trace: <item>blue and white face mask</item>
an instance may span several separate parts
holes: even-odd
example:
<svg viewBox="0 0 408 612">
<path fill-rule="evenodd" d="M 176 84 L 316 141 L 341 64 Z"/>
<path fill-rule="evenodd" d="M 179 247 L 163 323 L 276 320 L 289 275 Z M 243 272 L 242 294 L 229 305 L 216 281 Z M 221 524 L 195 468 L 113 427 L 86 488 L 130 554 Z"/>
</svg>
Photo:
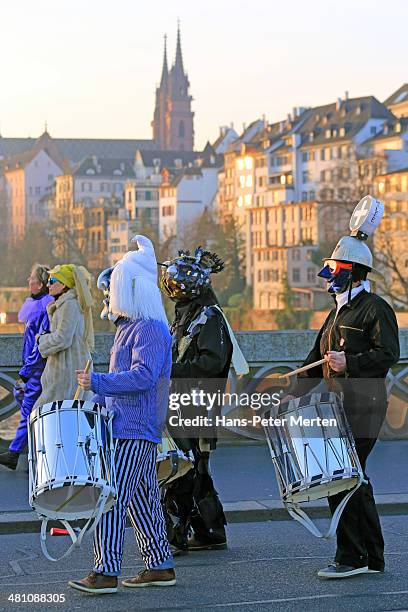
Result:
<svg viewBox="0 0 408 612">
<path fill-rule="evenodd" d="M 110 309 L 110 281 L 113 269 L 113 267 L 104 270 L 99 276 L 97 280 L 97 287 L 102 291 L 104 295 L 103 305 L 104 307 L 99 317 L 103 320 L 110 320 L 114 322 L 119 318 L 113 314 Z"/>
<path fill-rule="evenodd" d="M 337 273 L 333 271 L 329 265 L 325 265 L 320 271 L 317 275 L 322 278 L 328 281 L 328 289 L 327 289 L 329 293 L 340 294 L 344 292 L 349 288 L 351 280 L 352 269 L 341 268 Z"/>
</svg>

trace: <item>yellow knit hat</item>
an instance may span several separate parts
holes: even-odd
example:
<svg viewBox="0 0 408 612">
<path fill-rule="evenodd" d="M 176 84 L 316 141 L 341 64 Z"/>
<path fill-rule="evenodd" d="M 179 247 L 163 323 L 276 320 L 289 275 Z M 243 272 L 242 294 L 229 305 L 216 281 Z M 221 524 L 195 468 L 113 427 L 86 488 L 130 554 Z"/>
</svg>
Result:
<svg viewBox="0 0 408 612">
<path fill-rule="evenodd" d="M 50 278 L 54 277 L 70 289 L 75 289 L 80 308 L 85 317 L 85 332 L 84 337 L 89 350 L 93 351 L 94 343 L 93 325 L 92 314 L 92 307 L 93 301 L 90 286 L 91 288 L 92 277 L 85 267 L 72 264 L 64 264 L 56 266 L 49 271 Z"/>
<path fill-rule="evenodd" d="M 49 276 L 55 278 L 69 288 L 73 288 L 75 284 L 74 273 L 74 264 L 61 264 L 63 265 L 58 265 L 53 268 L 49 271 Z"/>
</svg>

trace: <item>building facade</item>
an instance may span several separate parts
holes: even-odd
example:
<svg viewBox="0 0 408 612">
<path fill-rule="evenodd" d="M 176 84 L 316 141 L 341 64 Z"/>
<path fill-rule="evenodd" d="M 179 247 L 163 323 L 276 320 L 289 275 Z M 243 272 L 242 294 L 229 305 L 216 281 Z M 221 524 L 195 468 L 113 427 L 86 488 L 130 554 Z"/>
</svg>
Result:
<svg viewBox="0 0 408 612">
<path fill-rule="evenodd" d="M 215 199 L 218 187 L 218 174 L 221 160 L 214 152 L 210 152 L 207 147 L 202 158 L 196 160 L 196 165 L 185 168 L 176 174 L 172 176 L 168 170 L 163 170 L 163 180 L 160 190 L 159 231 L 159 238 L 161 242 L 170 241 L 173 237 L 171 248 L 174 254 L 182 247 L 186 236 L 195 220 L 201 216 L 205 210 L 213 211 Z"/>
<path fill-rule="evenodd" d="M 219 192 L 217 198 L 217 209 L 222 217 L 233 216 L 238 222 L 244 238 L 247 282 L 253 289 L 253 301 L 255 308 L 266 309 L 283 308 L 282 296 L 287 282 L 294 293 L 299 307 L 318 308 L 322 286 L 316 278 L 317 267 L 309 258 L 312 251 L 333 246 L 339 234 L 347 230 L 350 213 L 359 199 L 367 193 L 372 193 L 375 176 L 384 171 L 396 170 L 408 164 L 407 151 L 408 126 L 403 118 L 398 119 L 387 107 L 371 96 L 351 99 L 347 95 L 333 103 L 311 109 L 297 108 L 284 121 L 273 124 L 255 122 L 237 139 L 228 146 L 224 154 L 224 165 L 219 174 Z"/>
<path fill-rule="evenodd" d="M 9 158 L 3 162 L 3 192 L 8 212 L 11 240 L 16 241 L 22 238 L 30 224 L 41 223 L 45 221 L 46 215 L 43 204 L 43 198 L 52 190 L 56 177 L 63 172 L 63 163 L 57 154 L 49 144 L 50 139 L 48 134 L 44 133 L 36 143 L 35 147 L 30 151 Z"/>
</svg>

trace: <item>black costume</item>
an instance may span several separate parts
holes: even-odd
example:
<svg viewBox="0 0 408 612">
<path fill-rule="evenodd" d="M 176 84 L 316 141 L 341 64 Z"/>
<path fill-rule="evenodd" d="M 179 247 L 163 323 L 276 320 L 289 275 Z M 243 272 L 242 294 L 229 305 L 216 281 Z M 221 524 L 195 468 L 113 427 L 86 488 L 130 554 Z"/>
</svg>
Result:
<svg viewBox="0 0 408 612">
<path fill-rule="evenodd" d="M 225 527 L 226 521 L 223 509 L 209 471 L 209 462 L 210 448 L 214 450 L 216 442 L 213 431 L 209 440 L 204 439 L 210 432 L 197 430 L 191 435 L 180 436 L 180 431 L 169 426 L 169 431 L 179 447 L 186 451 L 191 450 L 194 456 L 194 468 L 182 477 L 174 481 L 167 487 L 164 500 L 164 505 L 168 520 L 168 531 L 170 542 L 178 548 L 186 549 L 189 531 L 191 536 L 188 548 L 223 545 L 226 543 Z M 223 315 L 215 306 L 216 298 L 210 286 L 194 299 L 176 303 L 176 315 L 172 326 L 173 342 L 172 391 L 189 391 L 190 381 L 195 379 L 201 387 L 224 391 L 232 356 L 232 345 Z M 196 406 L 191 406 L 190 415 L 196 415 L 199 411 Z M 187 412 L 183 407 L 183 416 Z M 200 378 L 205 380 L 200 385 Z"/>
<path fill-rule="evenodd" d="M 308 379 L 328 378 L 328 387 L 344 392 L 344 408 L 355 439 L 357 452 L 364 472 L 366 461 L 377 439 L 386 414 L 387 402 L 385 380 L 388 370 L 399 360 L 399 345 L 397 321 L 394 312 L 387 302 L 377 295 L 362 290 L 349 303 L 342 306 L 339 310 L 333 309 L 329 314 L 319 333 L 314 346 L 302 365 L 306 365 L 321 359 L 329 350 L 345 352 L 347 366 L 345 372 L 341 374 L 331 371 L 327 363 L 309 370 L 298 381 L 297 395 L 306 394 L 317 382 Z M 368 484 L 364 484 L 354 493 L 342 514 L 337 531 L 337 550 L 335 560 L 339 564 L 358 568 L 368 566 L 370 570 L 382 571 L 384 567 L 384 542 L 371 484 L 366 476 Z M 343 492 L 328 499 L 332 514 L 347 493 Z"/>
</svg>

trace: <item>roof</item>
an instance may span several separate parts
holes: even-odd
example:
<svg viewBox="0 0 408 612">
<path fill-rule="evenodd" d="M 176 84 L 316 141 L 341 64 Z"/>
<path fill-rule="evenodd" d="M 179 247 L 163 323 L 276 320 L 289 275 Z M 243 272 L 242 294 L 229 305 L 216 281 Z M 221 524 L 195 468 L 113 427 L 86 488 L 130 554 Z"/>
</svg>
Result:
<svg viewBox="0 0 408 612">
<path fill-rule="evenodd" d="M 395 170 L 378 175 L 374 178 L 377 179 L 379 179 L 378 178 L 392 175 L 400 173 L 404 173 L 408 172 L 408 166 Z"/>
<path fill-rule="evenodd" d="M 192 166 L 188 168 L 184 168 L 181 170 L 177 171 L 173 174 L 170 175 L 169 180 L 166 186 L 170 185 L 172 187 L 177 187 L 185 176 L 204 176 L 200 168 L 196 166 Z"/>
<path fill-rule="evenodd" d="M 33 150 L 23 152 L 10 157 L 6 160 L 4 160 L 3 167 L 5 172 L 23 168 L 29 164 L 34 158 L 38 154 L 37 150 L 33 149 Z"/>
<path fill-rule="evenodd" d="M 203 167 L 221 167 L 223 164 L 223 154 L 217 154 L 213 146 L 208 140 L 207 143 L 203 150 L 198 156 L 196 162 L 202 162 L 199 164 Z"/>
<path fill-rule="evenodd" d="M 401 137 L 402 134 L 408 130 L 408 118 L 401 118 L 398 120 L 396 120 L 392 123 L 387 122 L 375 136 L 369 138 L 368 140 L 364 141 L 364 145 L 379 142 L 377 141 L 385 140 L 390 138 Z M 397 127 L 399 124 L 399 131 L 397 131 Z"/>
<path fill-rule="evenodd" d="M 189 168 L 185 168 L 178 173 L 172 178 L 170 182 L 171 186 L 177 186 L 185 176 L 202 176 L 202 172 L 200 168 L 196 167 L 187 167 Z"/>
<path fill-rule="evenodd" d="M 306 111 L 307 115 L 305 120 L 296 132 L 300 134 L 302 139 L 302 145 L 308 145 L 313 146 L 317 144 L 324 144 L 328 142 L 349 140 L 354 137 L 371 118 L 382 119 L 394 122 L 396 118 L 388 109 L 373 96 L 367 96 L 358 98 L 341 100 L 339 105 L 337 102 L 321 106 Z M 330 138 L 326 138 L 326 129 L 330 129 L 332 134 Z M 340 129 L 344 127 L 344 135 L 340 136 Z M 313 132 L 313 140 L 308 139 Z"/>
<path fill-rule="evenodd" d="M 257 146 L 258 142 L 254 139 L 258 134 L 264 130 L 264 121 L 257 119 L 249 124 L 246 128 L 245 126 L 243 133 L 236 139 L 231 142 L 225 150 L 229 152 L 234 151 L 239 151 L 241 144 L 252 145 Z"/>
<path fill-rule="evenodd" d="M 23 168 L 29 164 L 41 151 L 45 151 L 48 156 L 62 169 L 64 166 L 64 162 L 54 142 L 46 130 L 34 143 L 31 149 L 18 153 L 3 160 L 2 166 L 4 171 Z"/>
<path fill-rule="evenodd" d="M 384 101 L 384 105 L 389 106 L 397 104 L 403 102 L 408 102 L 408 83 L 405 83 Z"/>
<path fill-rule="evenodd" d="M 274 155 L 274 156 L 279 154 L 291 152 L 293 150 L 291 146 L 286 145 L 282 145 L 273 150 L 272 154 Z"/>
<path fill-rule="evenodd" d="M 105 176 L 123 178 L 135 177 L 135 174 L 132 163 L 126 159 L 109 159 L 99 158 L 96 156 L 91 156 L 87 158 L 77 166 L 73 173 L 76 176 Z"/>
<path fill-rule="evenodd" d="M 200 156 L 200 153 L 192 151 L 179 151 L 157 150 L 147 150 L 139 149 L 138 151 L 142 159 L 143 163 L 146 167 L 153 167 L 157 165 L 161 167 L 173 168 L 176 167 L 176 160 L 181 160 L 181 165 L 187 165 L 194 162 L 196 158 Z"/>
<path fill-rule="evenodd" d="M 127 139 L 94 139 L 72 138 L 52 138 L 53 143 L 56 145 L 62 158 L 67 158 L 73 162 L 78 162 L 91 155 L 96 155 L 102 158 L 123 159 L 133 159 L 135 155 L 136 150 L 153 150 L 155 146 L 155 141 L 151 140 Z M 33 149 L 38 141 L 36 138 L 8 138 L 0 137 L 0 158 L 11 157 Z"/>
</svg>

